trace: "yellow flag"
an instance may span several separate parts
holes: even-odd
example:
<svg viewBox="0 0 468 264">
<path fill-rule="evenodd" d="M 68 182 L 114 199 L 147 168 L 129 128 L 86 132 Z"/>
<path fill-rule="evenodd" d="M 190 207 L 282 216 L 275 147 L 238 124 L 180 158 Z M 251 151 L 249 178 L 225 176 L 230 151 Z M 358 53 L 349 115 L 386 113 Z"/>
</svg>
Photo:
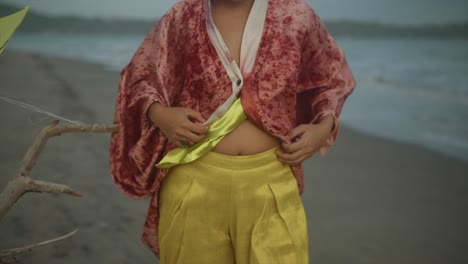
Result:
<svg viewBox="0 0 468 264">
<path fill-rule="evenodd" d="M 15 13 L 5 17 L 1 18 L 0 19 L 0 52 L 1 54 L 4 48 L 5 48 L 6 44 L 17 28 L 21 23 L 29 9 L 29 6 L 26 6 L 25 8 Z"/>
</svg>

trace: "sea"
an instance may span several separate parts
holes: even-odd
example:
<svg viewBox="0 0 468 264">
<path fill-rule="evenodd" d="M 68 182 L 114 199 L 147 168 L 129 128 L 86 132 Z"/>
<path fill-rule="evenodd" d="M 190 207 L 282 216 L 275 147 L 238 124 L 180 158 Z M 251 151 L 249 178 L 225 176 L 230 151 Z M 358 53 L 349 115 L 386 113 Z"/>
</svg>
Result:
<svg viewBox="0 0 468 264">
<path fill-rule="evenodd" d="M 335 38 L 344 51 L 357 82 L 354 92 L 348 97 L 340 116 L 341 123 L 362 132 L 400 141 L 413 143 L 463 160 L 468 161 L 468 39 L 454 39 L 379 37 L 348 37 Z M 102 64 L 113 70 L 120 71 L 127 63 L 145 36 L 141 35 L 93 35 L 62 33 L 16 33 L 6 47 L 17 50 L 82 60 Z"/>
</svg>

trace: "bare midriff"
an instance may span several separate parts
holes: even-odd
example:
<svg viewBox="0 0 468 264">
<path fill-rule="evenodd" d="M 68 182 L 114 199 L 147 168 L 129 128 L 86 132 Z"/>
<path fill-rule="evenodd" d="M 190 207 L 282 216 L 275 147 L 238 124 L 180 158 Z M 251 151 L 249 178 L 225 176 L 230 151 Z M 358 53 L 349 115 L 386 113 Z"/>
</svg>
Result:
<svg viewBox="0 0 468 264">
<path fill-rule="evenodd" d="M 280 141 L 256 126 L 253 122 L 248 119 L 243 122 L 235 129 L 223 137 L 223 139 L 211 150 L 214 152 L 220 153 L 228 155 L 249 155 L 259 153 L 267 150 L 276 146 L 280 144 Z"/>
<path fill-rule="evenodd" d="M 240 65 L 240 53 L 243 33 L 253 2 L 252 0 L 240 0 L 234 1 L 212 0 L 212 14 L 214 22 L 230 52 L 231 56 L 235 59 L 238 65 Z M 211 151 L 228 155 L 249 155 L 263 152 L 280 144 L 280 141 L 257 126 L 251 120 L 246 119 L 235 129 L 226 135 Z"/>
</svg>

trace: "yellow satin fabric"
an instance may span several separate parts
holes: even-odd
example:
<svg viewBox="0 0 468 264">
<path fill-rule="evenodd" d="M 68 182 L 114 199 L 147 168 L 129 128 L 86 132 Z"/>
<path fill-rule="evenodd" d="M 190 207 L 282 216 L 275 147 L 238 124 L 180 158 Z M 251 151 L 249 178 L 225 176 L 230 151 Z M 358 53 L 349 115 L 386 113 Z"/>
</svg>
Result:
<svg viewBox="0 0 468 264">
<path fill-rule="evenodd" d="M 172 168 L 163 181 L 160 197 L 160 215 L 158 236 L 160 248 L 160 264 L 186 263 L 195 264 L 217 263 L 230 264 L 238 263 L 249 264 L 281 263 L 286 264 L 309 264 L 307 225 L 305 212 L 294 175 L 290 166 L 282 163 L 275 157 L 278 146 L 259 154 L 239 156 L 232 156 L 213 152 L 209 152 L 193 162 L 179 165 Z"/>
<path fill-rule="evenodd" d="M 240 123 L 246 119 L 246 116 L 242 107 L 240 98 L 237 98 L 222 117 L 210 125 L 210 129 L 205 138 L 188 148 L 176 148 L 172 150 L 157 164 L 154 166 L 161 168 L 169 168 L 179 164 L 182 164 L 194 161 L 207 153 L 219 143 L 225 135 L 237 127 Z"/>
</svg>

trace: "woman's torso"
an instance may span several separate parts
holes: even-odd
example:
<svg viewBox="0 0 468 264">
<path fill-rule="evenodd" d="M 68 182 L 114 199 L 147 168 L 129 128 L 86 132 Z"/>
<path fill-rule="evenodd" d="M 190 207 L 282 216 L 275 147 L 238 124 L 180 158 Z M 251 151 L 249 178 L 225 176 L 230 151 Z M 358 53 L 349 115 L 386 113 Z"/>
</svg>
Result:
<svg viewBox="0 0 468 264">
<path fill-rule="evenodd" d="M 247 119 L 235 129 L 226 135 L 211 151 L 231 155 L 246 155 L 259 153 L 278 145 L 281 141 L 256 126 L 251 120 Z M 236 7 L 230 7 L 219 5 L 213 3 L 212 15 L 215 24 L 222 36 L 224 41 L 232 56 L 240 66 L 240 53 L 243 34 L 245 26 L 253 1 L 247 1 L 247 4 Z"/>
</svg>

